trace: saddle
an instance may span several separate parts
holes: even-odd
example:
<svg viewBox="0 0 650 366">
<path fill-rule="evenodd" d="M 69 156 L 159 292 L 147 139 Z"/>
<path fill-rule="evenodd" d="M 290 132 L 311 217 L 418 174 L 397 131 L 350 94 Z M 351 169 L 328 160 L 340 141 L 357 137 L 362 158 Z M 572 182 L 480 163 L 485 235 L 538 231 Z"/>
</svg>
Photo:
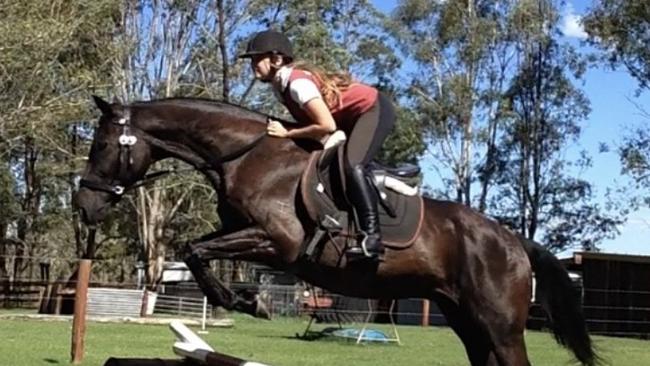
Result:
<svg viewBox="0 0 650 366">
<path fill-rule="evenodd" d="M 338 141 L 336 145 L 312 153 L 300 183 L 301 196 L 308 216 L 316 223 L 317 228 L 312 237 L 303 244 L 302 254 L 309 258 L 313 256 L 324 235 L 328 233 L 330 237 L 341 236 L 351 240 L 355 246 L 358 233 L 358 226 L 356 222 L 352 205 L 347 201 L 344 166 L 344 138 L 333 135 L 328 142 L 334 139 Z M 383 246 L 393 249 L 404 249 L 410 247 L 417 237 L 422 225 L 424 211 L 422 198 L 419 192 L 419 168 L 414 165 L 406 165 L 396 168 L 388 168 L 373 162 L 368 166 L 371 170 L 375 189 L 378 196 L 378 210 Z"/>
</svg>

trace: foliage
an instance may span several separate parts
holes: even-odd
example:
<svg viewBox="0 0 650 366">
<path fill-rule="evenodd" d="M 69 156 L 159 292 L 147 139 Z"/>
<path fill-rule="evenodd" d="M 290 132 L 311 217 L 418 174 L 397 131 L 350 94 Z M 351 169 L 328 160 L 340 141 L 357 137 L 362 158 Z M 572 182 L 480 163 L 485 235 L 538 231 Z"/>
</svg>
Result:
<svg viewBox="0 0 650 366">
<path fill-rule="evenodd" d="M 624 67 L 638 82 L 637 97 L 650 89 L 650 50 L 648 46 L 650 42 L 650 26 L 648 22 L 650 15 L 650 3 L 642 0 L 597 0 L 583 20 L 585 29 L 589 36 L 588 41 L 600 51 L 600 58 L 612 67 Z M 631 210 L 637 209 L 640 205 L 650 205 L 650 198 L 648 194 L 650 167 L 650 131 L 647 126 L 650 116 L 646 108 L 635 101 L 630 101 L 639 112 L 639 121 L 625 121 L 626 125 L 635 126 L 626 129 L 618 146 L 618 151 L 622 167 L 622 174 L 631 178 L 631 184 L 625 188 L 627 200 Z"/>
<path fill-rule="evenodd" d="M 648 88 L 650 84 L 650 41 L 650 3 L 645 0 L 595 0 L 593 6 L 583 20 L 585 30 L 589 36 L 589 42 L 600 49 L 605 59 L 613 66 L 624 66 L 633 77 L 637 79 L 641 88 Z"/>
<path fill-rule="evenodd" d="M 569 162 L 564 155 L 567 147 L 577 140 L 581 132 L 580 122 L 586 118 L 590 110 L 588 98 L 573 84 L 572 79 L 579 80 L 585 68 L 584 61 L 571 46 L 560 44 L 554 36 L 558 18 L 554 8 L 540 6 L 535 2 L 522 2 L 516 10 L 515 17 L 525 26 L 516 38 L 518 48 L 521 52 L 520 62 L 507 94 L 508 106 L 506 133 L 502 142 L 502 159 L 507 159 L 498 182 L 498 195 L 491 200 L 498 217 L 529 238 L 534 238 L 539 230 L 544 236 L 543 242 L 552 249 L 560 250 L 570 247 L 586 250 L 597 250 L 597 243 L 616 234 L 622 219 L 615 213 L 605 213 L 594 200 L 591 183 L 570 175 L 571 171 L 581 171 L 591 165 L 589 157 L 583 151 L 583 158 Z M 551 2 L 539 2 L 549 6 Z"/>
<path fill-rule="evenodd" d="M 0 275 L 19 276 L 25 268 L 22 261 L 24 256 L 43 256 L 68 254 L 81 247 L 81 233 L 77 228 L 70 230 L 77 225 L 69 204 L 74 188 L 73 171 L 81 168 L 75 137 L 70 127 L 89 116 L 87 107 L 88 89 L 93 85 L 104 83 L 108 70 L 106 61 L 111 57 L 112 31 L 119 8 L 117 1 L 53 1 L 46 4 L 40 1 L 18 1 L 6 0 L 0 8 L 0 66 L 0 119 L 2 123 L 0 130 L 0 165 L 9 169 L 2 172 L 10 174 L 2 179 L 11 183 L 3 186 L 3 193 L 12 190 L 13 204 L 0 206 L 0 216 L 13 219 L 2 231 L 0 238 L 8 237 L 12 240 L 2 242 L 2 253 L 13 250 L 13 268 L 0 267 Z M 77 247 L 69 247 L 69 243 L 75 243 Z"/>
<path fill-rule="evenodd" d="M 595 249 L 598 242 L 615 235 L 622 220 L 618 214 L 607 214 L 595 203 L 591 185 L 575 176 L 589 164 L 589 157 L 574 162 L 566 160 L 565 151 L 580 135 L 582 122 L 589 113 L 589 102 L 573 80 L 579 81 L 586 67 L 583 57 L 570 47 L 559 44 L 557 2 L 544 0 L 510 1 L 455 1 L 435 2 L 407 0 L 401 1 L 393 17 L 396 23 L 396 33 L 403 42 L 403 50 L 416 66 L 407 90 L 408 100 L 421 124 L 435 168 L 442 178 L 442 186 L 436 192 L 478 209 L 530 238 L 540 237 L 545 244 L 554 249 L 570 247 Z"/>
<path fill-rule="evenodd" d="M 491 166 L 496 162 L 495 141 L 500 132 L 500 111 L 506 78 L 512 67 L 511 33 L 509 19 L 512 3 L 499 1 L 455 1 L 435 2 L 416 0 L 400 1 L 393 17 L 397 36 L 402 45 L 402 50 L 415 64 L 406 93 L 424 129 L 423 133 L 429 146 L 428 151 L 435 162 L 436 168 L 444 178 L 442 194 L 468 205 L 473 205 L 473 185 L 476 181 L 475 172 L 482 166 Z M 485 201 L 492 179 L 492 169 L 485 168 L 481 177 L 479 210 L 485 211 Z"/>
<path fill-rule="evenodd" d="M 641 205 L 650 206 L 650 196 L 647 191 L 650 186 L 650 130 L 644 125 L 626 131 L 618 150 L 618 154 L 622 163 L 622 173 L 632 178 L 632 183 L 627 192 L 631 206 L 636 209 Z M 650 115 L 644 113 L 644 120 L 650 120 Z M 639 200 L 636 194 L 630 194 L 635 191 L 641 195 Z"/>
<path fill-rule="evenodd" d="M 253 85 L 249 65 L 234 58 L 252 32 L 271 26 L 283 28 L 294 39 L 297 51 L 307 59 L 330 68 L 355 69 L 359 76 L 390 90 L 395 88 L 381 70 L 397 67 L 398 60 L 385 45 L 386 34 L 381 35 L 382 16 L 365 1 L 307 2 L 294 1 L 281 4 L 262 0 L 240 1 L 206 1 L 160 2 L 147 0 L 131 2 L 112 1 L 92 2 L 78 0 L 72 3 L 54 2 L 45 7 L 39 2 L 5 1 L 1 10 L 3 18 L 1 39 L 0 101 L 3 122 L 0 136 L 2 161 L 11 174 L 4 176 L 2 216 L 7 223 L 1 226 L 3 235 L 18 239 L 23 250 L 19 255 L 40 256 L 54 254 L 61 256 L 85 255 L 84 231 L 70 205 L 78 177 L 92 134 L 93 124 L 87 122 L 96 111 L 89 104 L 89 93 L 112 96 L 126 102 L 179 95 L 238 100 L 254 108 L 277 112 L 281 110 L 271 94 Z M 149 281 L 156 282 L 162 259 L 178 259 L 184 242 L 218 228 L 214 193 L 197 174 L 186 174 L 182 177 L 167 177 L 123 199 L 102 227 L 97 253 L 85 253 L 101 259 L 136 256 L 150 262 Z M 404 159 L 415 160 L 414 128 L 409 128 L 408 139 L 394 138 L 390 151 Z M 157 168 L 185 168 L 183 164 L 163 162 Z M 251 91 L 256 98 L 246 100 Z M 408 144 L 408 148 L 400 148 L 401 143 Z M 64 244 L 75 242 L 72 248 Z"/>
<path fill-rule="evenodd" d="M 555 247 L 570 245 L 593 249 L 601 239 L 613 234 L 620 219 L 602 214 L 602 208 L 593 203 L 593 187 L 579 178 L 580 169 L 588 166 L 589 158 L 568 162 L 563 154 L 580 136 L 581 123 L 589 112 L 588 102 L 577 85 L 585 68 L 582 56 L 558 43 L 556 2 L 544 0 L 450 0 L 444 1 L 400 0 L 391 17 L 378 11 L 367 0 L 290 0 L 286 1 L 252 0 L 121 1 L 117 0 L 29 1 L 3 0 L 0 9 L 0 157 L 0 276 L 18 273 L 26 264 L 12 260 L 21 256 L 74 258 L 85 254 L 85 232 L 70 204 L 91 138 L 97 113 L 90 104 L 90 93 L 128 101 L 175 96 L 193 96 L 221 99 L 272 114 L 288 116 L 266 85 L 254 82 L 248 62 L 236 59 L 252 33 L 271 27 L 285 32 L 294 41 L 297 57 L 333 70 L 349 70 L 355 78 L 378 87 L 395 101 L 398 116 L 395 131 L 385 145 L 379 159 L 392 165 L 405 161 L 433 165 L 443 178 L 437 193 L 474 207 L 507 223 L 528 236 L 542 235 Z M 104 260 L 143 259 L 150 263 L 149 282 L 156 283 L 163 260 L 180 260 L 183 243 L 219 228 L 214 192 L 200 175 L 193 173 L 166 177 L 125 197 L 102 226 L 96 258 Z M 626 169 L 643 183 L 647 137 L 640 135 L 622 152 L 627 160 Z M 643 53 L 627 37 L 620 57 L 638 54 L 625 62 L 635 66 L 636 74 L 643 76 Z M 187 168 L 180 162 L 163 162 L 152 169 Z M 641 35 L 642 25 L 633 21 L 626 24 L 640 27 L 630 34 Z M 608 13 L 600 11 L 599 22 Z"/>
</svg>

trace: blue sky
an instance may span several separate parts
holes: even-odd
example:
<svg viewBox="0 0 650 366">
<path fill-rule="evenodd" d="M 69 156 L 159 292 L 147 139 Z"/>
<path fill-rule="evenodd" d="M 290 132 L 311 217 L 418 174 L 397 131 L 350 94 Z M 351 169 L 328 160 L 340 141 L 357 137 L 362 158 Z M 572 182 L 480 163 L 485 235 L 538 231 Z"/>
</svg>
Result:
<svg viewBox="0 0 650 366">
<path fill-rule="evenodd" d="M 617 182 L 622 183 L 627 179 L 620 175 L 621 165 L 615 152 L 599 153 L 599 144 L 603 142 L 615 147 L 624 132 L 649 121 L 641 116 L 635 104 L 650 105 L 650 94 L 647 90 L 636 98 L 635 93 L 638 84 L 623 70 L 612 70 L 606 67 L 590 68 L 585 77 L 584 90 L 591 102 L 592 111 L 586 122 L 580 142 L 580 148 L 587 150 L 593 158 L 593 167 L 584 174 L 584 178 L 596 185 L 600 193 Z M 650 255 L 650 209 L 644 208 L 630 215 L 626 224 L 621 229 L 621 235 L 614 239 L 605 242 L 600 246 L 603 252 Z M 593 2 L 585 0 L 568 1 L 563 13 L 562 30 L 569 42 L 576 42 L 585 36 L 580 23 L 580 17 Z M 591 51 L 583 47 L 584 51 Z"/>
<path fill-rule="evenodd" d="M 593 167 L 581 173 L 581 178 L 593 183 L 600 198 L 608 187 L 625 183 L 627 178 L 620 175 L 621 167 L 616 151 L 605 153 L 598 152 L 600 144 L 605 143 L 614 147 L 620 142 L 623 132 L 641 124 L 650 122 L 642 117 L 634 104 L 650 106 L 650 93 L 646 91 L 639 96 L 635 96 L 637 84 L 624 70 L 613 70 L 604 66 L 590 68 L 584 78 L 583 90 L 591 102 L 592 112 L 583 124 L 583 133 L 577 144 L 571 147 L 567 153 L 569 158 L 585 149 L 593 159 Z M 603 252 L 627 254 L 650 255 L 650 209 L 644 208 L 629 215 L 627 223 L 620 229 L 621 233 L 617 238 L 605 241 L 599 246 Z M 568 0 L 562 11 L 561 27 L 565 40 L 577 46 L 585 52 L 594 51 L 580 44 L 585 35 L 580 22 L 580 17 L 591 4 L 592 0 Z M 374 4 L 382 11 L 389 12 L 395 7 L 396 0 L 373 0 Z M 432 175 L 429 177 L 425 176 L 425 180 L 438 179 Z M 563 257 L 571 254 L 567 252 L 559 254 Z"/>
</svg>

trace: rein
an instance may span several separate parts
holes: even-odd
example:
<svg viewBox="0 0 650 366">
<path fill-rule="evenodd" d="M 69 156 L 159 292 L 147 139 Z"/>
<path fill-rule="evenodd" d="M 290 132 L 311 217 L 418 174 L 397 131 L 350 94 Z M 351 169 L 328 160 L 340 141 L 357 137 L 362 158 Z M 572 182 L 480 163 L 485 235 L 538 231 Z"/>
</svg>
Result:
<svg viewBox="0 0 650 366">
<path fill-rule="evenodd" d="M 232 161 L 244 155 L 257 146 L 258 143 L 266 136 L 266 132 L 256 137 L 254 140 L 235 151 L 215 159 L 205 159 L 194 153 L 173 146 L 168 143 L 148 134 L 142 129 L 135 127 L 130 124 L 130 114 L 127 108 L 127 114 L 117 121 L 112 123 L 122 126 L 122 134 L 119 136 L 118 141 L 120 148 L 119 157 L 118 180 L 113 179 L 110 184 L 82 178 L 80 181 L 80 187 L 85 187 L 93 190 L 106 192 L 118 197 L 122 196 L 127 191 L 142 186 L 169 174 L 197 170 L 203 172 L 210 170 L 215 170 L 221 164 Z M 130 186 L 126 187 L 124 183 L 127 179 L 127 175 L 133 162 L 131 155 L 131 146 L 135 145 L 138 140 L 136 136 L 131 133 L 131 128 L 140 130 L 143 134 L 143 139 L 154 146 L 178 156 L 191 163 L 193 168 L 173 169 L 163 170 L 147 174 L 135 184 Z"/>
</svg>

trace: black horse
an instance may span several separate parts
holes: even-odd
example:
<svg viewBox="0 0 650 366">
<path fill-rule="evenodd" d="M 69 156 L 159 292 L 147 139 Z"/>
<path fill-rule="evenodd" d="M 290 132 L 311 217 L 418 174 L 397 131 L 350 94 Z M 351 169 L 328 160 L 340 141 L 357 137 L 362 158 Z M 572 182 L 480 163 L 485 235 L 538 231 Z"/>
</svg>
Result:
<svg viewBox="0 0 650 366">
<path fill-rule="evenodd" d="M 472 365 L 529 365 L 523 336 L 531 298 L 532 273 L 536 275 L 538 297 L 547 313 L 556 341 L 570 349 L 582 364 L 591 365 L 597 361 L 580 306 L 566 271 L 555 257 L 540 245 L 522 238 L 468 207 L 452 202 L 425 199 L 422 228 L 411 246 L 398 250 L 388 248 L 384 261 L 377 264 L 347 262 L 343 253 L 346 242 L 335 237 L 325 243 L 317 261 L 300 255 L 302 245 L 314 232 L 314 223 L 305 212 L 297 189 L 311 153 L 299 142 L 265 136 L 267 116 L 225 103 L 194 99 L 170 99 L 135 103 L 130 105 L 110 104 L 95 97 L 95 102 L 102 112 L 76 201 L 86 223 L 93 224 L 103 219 L 110 204 L 119 200 L 124 190 L 142 180 L 151 164 L 165 158 L 179 158 L 205 173 L 218 192 L 220 214 L 224 224 L 221 230 L 191 243 L 186 261 L 199 285 L 212 304 L 258 316 L 264 311 L 256 301 L 247 301 L 225 287 L 209 270 L 208 261 L 218 259 L 254 261 L 291 272 L 313 284 L 344 295 L 373 298 L 425 298 L 436 301 L 451 326 L 463 342 Z"/>
</svg>

